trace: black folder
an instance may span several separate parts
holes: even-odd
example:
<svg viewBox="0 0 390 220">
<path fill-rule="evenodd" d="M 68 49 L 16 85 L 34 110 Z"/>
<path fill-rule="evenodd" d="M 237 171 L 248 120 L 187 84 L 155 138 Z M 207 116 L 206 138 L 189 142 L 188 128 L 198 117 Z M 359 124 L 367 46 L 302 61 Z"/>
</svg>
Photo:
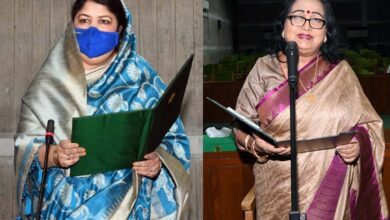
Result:
<svg viewBox="0 0 390 220">
<path fill-rule="evenodd" d="M 276 140 L 270 135 L 260 128 L 260 126 L 251 120 L 243 116 L 239 113 L 230 107 L 226 107 L 222 105 L 216 101 L 208 97 L 206 97 L 208 100 L 229 114 L 235 119 L 232 124 L 233 126 L 238 128 L 249 134 L 255 134 L 264 140 L 268 143 L 277 147 L 290 147 L 290 140 Z M 356 133 L 355 131 L 347 131 L 338 134 L 329 136 L 319 137 L 297 140 L 297 152 L 301 153 L 335 148 L 336 146 L 348 144 L 353 142 L 353 138 Z"/>
<path fill-rule="evenodd" d="M 114 113 L 92 116 L 88 116 L 73 118 L 72 133 L 72 142 L 77 143 L 86 149 L 87 154 L 85 157 L 81 157 L 78 163 L 71 167 L 71 176 L 75 176 L 93 174 L 116 170 L 120 169 L 131 168 L 133 162 L 143 160 L 144 155 L 155 150 L 160 144 L 168 131 L 179 116 L 181 107 L 193 60 L 193 55 L 191 55 L 168 86 L 166 90 L 154 107 L 150 109 L 145 109 L 126 112 Z"/>
</svg>

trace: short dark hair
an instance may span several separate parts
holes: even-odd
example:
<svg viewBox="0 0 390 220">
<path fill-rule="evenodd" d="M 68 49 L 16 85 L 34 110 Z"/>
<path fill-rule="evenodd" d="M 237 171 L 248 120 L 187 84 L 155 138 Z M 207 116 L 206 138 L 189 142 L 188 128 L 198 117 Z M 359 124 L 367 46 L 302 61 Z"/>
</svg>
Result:
<svg viewBox="0 0 390 220">
<path fill-rule="evenodd" d="M 336 63 L 342 59 L 343 59 L 343 56 L 339 49 L 339 45 L 338 41 L 339 35 L 333 10 L 328 0 L 317 0 L 322 3 L 325 12 L 326 28 L 326 35 L 327 41 L 321 46 L 320 50 L 322 55 L 324 59 L 332 63 Z M 277 57 L 277 53 L 281 52 L 285 53 L 286 42 L 281 35 L 284 29 L 284 24 L 286 18 L 290 12 L 292 7 L 296 0 L 286 0 L 283 5 L 281 11 L 274 24 L 274 36 L 272 41 L 268 49 L 268 53 Z"/>
<path fill-rule="evenodd" d="M 122 31 L 121 29 L 120 37 L 123 34 L 127 24 L 126 15 L 121 1 L 119 0 L 77 0 L 73 5 L 72 9 L 71 14 L 72 21 L 74 21 L 76 15 L 81 9 L 87 1 L 92 1 L 99 4 L 106 6 L 111 13 L 113 13 L 118 21 L 118 26 L 122 26 Z"/>
</svg>

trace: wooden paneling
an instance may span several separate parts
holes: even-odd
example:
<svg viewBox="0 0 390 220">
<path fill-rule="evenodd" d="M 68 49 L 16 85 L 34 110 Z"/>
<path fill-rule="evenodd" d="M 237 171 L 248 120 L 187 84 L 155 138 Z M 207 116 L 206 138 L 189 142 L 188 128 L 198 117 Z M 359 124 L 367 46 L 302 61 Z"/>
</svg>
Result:
<svg viewBox="0 0 390 220">
<path fill-rule="evenodd" d="M 254 180 L 252 172 L 253 157 L 248 154 L 244 154 L 237 152 L 220 152 L 218 153 L 204 153 L 203 159 L 203 179 L 204 183 L 203 194 L 203 200 L 204 220 L 211 220 L 219 219 L 230 220 L 239 220 L 244 218 L 241 208 L 241 201 L 249 190 L 254 185 Z"/>
<path fill-rule="evenodd" d="M 140 1 L 142 0 L 126 0 L 124 1 L 131 13 L 132 17 L 133 30 L 137 37 L 137 42 L 139 42 L 139 36 L 138 36 L 140 33 L 140 21 L 139 23 L 140 17 Z M 140 50 L 138 45 L 136 49 L 139 54 L 139 52 Z"/>
<path fill-rule="evenodd" d="M 12 170 L 13 164 L 13 157 L 0 157 L 0 213 L 0 219 L 15 219 L 16 213 L 15 207 L 16 201 L 16 187 L 13 169 Z"/>
<path fill-rule="evenodd" d="M 390 114 L 390 76 L 389 74 L 385 75 L 381 75 L 377 74 L 379 75 L 359 75 L 359 80 L 366 95 L 375 109 L 378 113 L 379 114 Z"/>
<path fill-rule="evenodd" d="M 202 220 L 203 218 L 203 203 L 202 199 L 203 185 L 203 155 L 201 154 L 196 154 L 198 155 L 193 155 L 191 159 L 191 163 L 190 174 L 192 182 L 192 189 L 190 197 L 189 206 L 189 220 L 195 219 Z"/>
<path fill-rule="evenodd" d="M 176 63 L 172 62 L 166 62 L 166 57 L 174 57 L 176 53 L 175 44 L 176 40 L 171 40 L 176 38 L 176 33 L 175 29 L 176 25 L 175 6 L 175 0 L 167 0 L 163 1 L 157 1 L 157 8 L 158 17 L 157 21 L 158 25 L 158 46 L 157 51 L 158 49 L 157 67 L 160 73 L 165 76 L 169 76 L 169 80 L 173 77 L 172 73 L 176 71 Z"/>
<path fill-rule="evenodd" d="M 32 34 L 32 42 L 35 42 L 32 45 L 32 74 L 35 75 L 39 70 L 49 51 L 51 46 L 50 43 L 50 19 L 48 19 L 50 16 L 50 0 L 43 0 L 39 1 L 31 1 L 33 5 L 32 20 L 32 30 L 34 30 Z"/>
<path fill-rule="evenodd" d="M 67 14 L 68 18 L 68 21 L 72 20 L 71 19 L 71 13 L 72 7 L 74 3 L 76 0 L 67 0 L 68 4 L 68 16 Z"/>
<path fill-rule="evenodd" d="M 171 81 L 176 73 L 190 54 L 195 53 L 195 57 L 193 66 L 183 102 L 182 111 L 182 118 L 186 128 L 187 133 L 191 135 L 197 135 L 202 133 L 202 111 L 203 107 L 200 101 L 203 93 L 201 87 L 202 87 L 203 45 L 203 25 L 202 21 L 203 15 L 201 0 L 172 0 L 160 1 L 148 0 L 144 1 L 134 0 L 125 0 L 132 13 L 134 30 L 137 36 L 138 45 L 137 50 L 139 54 L 149 60 L 160 75 L 167 84 Z"/>
<path fill-rule="evenodd" d="M 14 64 L 15 52 L 15 35 L 14 28 L 15 22 L 14 17 L 15 9 L 15 1 L 10 1 L 2 0 L 0 3 L 0 46 L 0 59 L 2 63 L 0 70 L 0 129 L 0 133 L 11 133 L 15 128 L 14 100 L 15 88 L 14 84 L 15 78 L 15 68 Z"/>
<path fill-rule="evenodd" d="M 189 102 L 185 102 L 189 108 L 193 108 L 193 115 L 191 116 L 192 120 L 193 128 L 189 132 L 193 134 L 203 134 L 203 91 L 202 87 L 203 77 L 203 0 L 194 0 L 194 4 L 193 8 L 194 12 L 194 37 L 193 41 L 194 45 L 194 52 L 195 54 L 193 66 L 193 75 L 191 79 L 190 78 L 194 93 L 190 94 L 194 97 L 192 103 L 198 103 L 194 105 Z"/>
<path fill-rule="evenodd" d="M 176 37 L 175 41 L 176 57 L 176 69 L 180 68 L 187 58 L 194 52 L 193 48 L 194 42 L 194 0 L 175 0 L 176 19 Z M 191 133 L 197 129 L 192 125 L 196 125 L 196 117 L 189 117 L 190 115 L 194 116 L 198 113 L 194 112 L 197 110 L 190 104 L 195 101 L 194 92 L 197 87 L 194 83 L 195 73 L 193 68 L 189 79 L 190 83 L 188 85 L 184 99 L 182 116 L 185 123 L 190 125 L 187 131 Z M 202 132 L 199 128 L 197 132 Z"/>
<path fill-rule="evenodd" d="M 225 106 L 229 106 L 235 109 L 238 94 L 241 90 L 244 81 L 235 81 L 233 82 L 204 82 L 203 89 L 204 97 L 209 97 L 217 101 Z M 204 98 L 203 103 L 204 108 L 203 111 L 203 122 L 205 123 L 228 122 L 230 122 L 232 118 L 222 110 L 221 110 L 216 106 Z"/>
<path fill-rule="evenodd" d="M 157 28 L 157 7 L 158 1 L 152 0 L 141 0 L 140 3 L 139 13 L 140 15 L 140 34 L 138 35 L 140 52 L 141 52 L 143 57 L 144 57 L 151 63 L 153 67 L 157 68 L 157 55 L 158 57 L 157 48 L 158 33 Z"/>
<path fill-rule="evenodd" d="M 388 144 L 390 144 L 390 128 L 386 129 L 384 129 L 384 134 L 385 142 Z"/>
<path fill-rule="evenodd" d="M 32 40 L 31 36 L 33 32 L 31 26 L 32 28 L 32 5 L 33 1 L 17 0 L 15 2 L 15 56 L 14 60 L 15 64 L 15 70 L 14 74 L 15 78 L 15 100 L 14 113 L 16 118 L 19 111 L 20 100 L 33 77 L 32 74 Z M 13 127 L 15 128 L 15 124 Z"/>
<path fill-rule="evenodd" d="M 50 14 L 49 18 L 50 20 L 50 46 L 53 47 L 57 42 L 63 34 L 66 28 L 69 21 L 68 18 L 68 7 L 69 9 L 68 1 L 64 0 L 49 0 L 49 2 L 50 8 L 49 6 Z M 24 1 L 26 0 L 21 0 Z"/>
</svg>

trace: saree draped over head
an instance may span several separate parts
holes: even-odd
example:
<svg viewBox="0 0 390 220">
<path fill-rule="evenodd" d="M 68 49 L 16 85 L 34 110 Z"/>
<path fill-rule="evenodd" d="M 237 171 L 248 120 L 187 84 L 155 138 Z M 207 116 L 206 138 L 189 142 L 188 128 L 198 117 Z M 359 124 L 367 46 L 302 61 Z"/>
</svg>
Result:
<svg viewBox="0 0 390 220">
<path fill-rule="evenodd" d="M 152 68 L 149 63 L 136 53 L 136 39 L 132 30 L 131 15 L 122 2 L 127 18 L 127 26 L 117 54 L 103 76 L 94 83 L 87 85 L 85 74 L 79 55 L 79 49 L 71 23 L 64 35 L 50 53 L 41 70 L 29 87 L 22 101 L 19 126 L 15 140 L 15 169 L 17 181 L 17 200 L 19 207 L 19 219 L 33 219 L 36 210 L 40 184 L 42 180 L 42 170 L 39 164 L 37 153 L 39 148 L 44 142 L 45 125 L 48 119 L 53 119 L 55 123 L 55 142 L 71 138 L 71 117 L 135 110 L 153 107 L 163 93 L 166 87 L 162 80 Z M 137 175 L 130 169 L 126 169 L 93 175 L 77 177 L 70 177 L 68 169 L 63 169 L 56 167 L 48 168 L 41 219 L 163 219 L 182 219 L 188 206 L 187 202 L 191 183 L 189 179 L 190 155 L 188 138 L 185 133 L 181 120 L 178 118 L 166 135 L 157 151 L 163 164 L 160 172 L 156 179 L 142 178 Z"/>
<path fill-rule="evenodd" d="M 298 97 L 296 101 L 296 115 L 297 139 L 304 139 L 335 135 L 341 132 L 356 131 L 355 138 L 360 147 L 360 155 L 356 163 L 347 165 L 334 149 L 324 150 L 298 154 L 298 167 L 299 207 L 300 211 L 307 214 L 307 219 L 388 219 L 388 211 L 383 189 L 381 173 L 384 157 L 384 142 L 382 121 L 375 111 L 366 97 L 355 74 L 347 62 L 342 61 L 337 64 L 330 64 L 320 57 L 311 61 L 299 71 L 298 92 Z M 289 139 L 290 133 L 289 89 L 287 81 L 282 74 L 279 60 L 269 55 L 259 59 L 249 74 L 238 98 L 236 110 L 249 118 L 258 121 L 263 129 L 278 140 Z M 268 161 L 264 163 L 256 163 L 254 167 L 256 198 L 257 219 L 288 219 L 290 211 L 290 159 L 270 156 Z"/>
</svg>

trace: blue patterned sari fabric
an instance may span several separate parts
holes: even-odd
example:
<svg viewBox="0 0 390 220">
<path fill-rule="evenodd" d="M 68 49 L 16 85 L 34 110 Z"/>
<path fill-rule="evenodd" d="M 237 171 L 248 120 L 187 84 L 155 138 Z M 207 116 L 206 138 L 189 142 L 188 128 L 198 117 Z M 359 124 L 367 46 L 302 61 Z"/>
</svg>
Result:
<svg viewBox="0 0 390 220">
<path fill-rule="evenodd" d="M 132 20 L 130 12 L 124 6 L 128 22 L 125 33 L 122 37 L 118 53 L 112 63 L 102 77 L 92 84 L 85 84 L 85 94 L 80 94 L 86 101 L 84 108 L 85 112 L 74 115 L 96 115 L 117 112 L 129 111 L 153 107 L 167 87 L 148 62 L 136 53 L 136 39 L 132 29 Z M 42 219 L 110 219 L 118 205 L 126 194 L 132 187 L 134 177 L 132 169 L 126 169 L 93 175 L 74 177 L 70 177 L 68 169 L 53 167 L 48 169 L 46 186 L 44 190 L 44 201 L 42 210 L 40 215 Z M 42 176 L 42 172 L 37 155 L 38 149 L 44 142 L 44 120 L 35 114 L 37 108 L 31 108 L 27 102 L 23 102 L 20 121 L 25 129 L 19 129 L 15 139 L 16 158 L 15 164 L 17 183 L 19 211 L 18 219 L 33 219 L 36 213 L 37 203 Z M 125 219 L 176 219 L 179 205 L 175 198 L 175 190 L 177 186 L 165 164 L 155 179 L 142 177 L 137 196 L 128 216 L 121 216 Z M 189 142 L 179 117 L 166 135 L 160 146 L 177 160 L 188 174 L 190 166 L 190 155 Z M 60 94 L 63 88 L 58 88 L 50 94 Z M 64 76 L 64 85 L 73 82 Z M 57 143 L 63 137 L 69 138 L 69 134 L 56 138 Z M 70 130 L 68 121 L 64 130 Z M 72 100 L 69 100 L 68 105 L 72 105 Z M 58 110 L 51 110 L 59 114 Z M 44 66 L 45 72 L 49 69 Z M 48 56 L 54 56 L 53 52 Z M 31 88 L 28 92 L 34 92 Z M 45 111 L 44 105 L 41 110 Z M 109 151 L 110 146 L 106 146 Z"/>
</svg>

